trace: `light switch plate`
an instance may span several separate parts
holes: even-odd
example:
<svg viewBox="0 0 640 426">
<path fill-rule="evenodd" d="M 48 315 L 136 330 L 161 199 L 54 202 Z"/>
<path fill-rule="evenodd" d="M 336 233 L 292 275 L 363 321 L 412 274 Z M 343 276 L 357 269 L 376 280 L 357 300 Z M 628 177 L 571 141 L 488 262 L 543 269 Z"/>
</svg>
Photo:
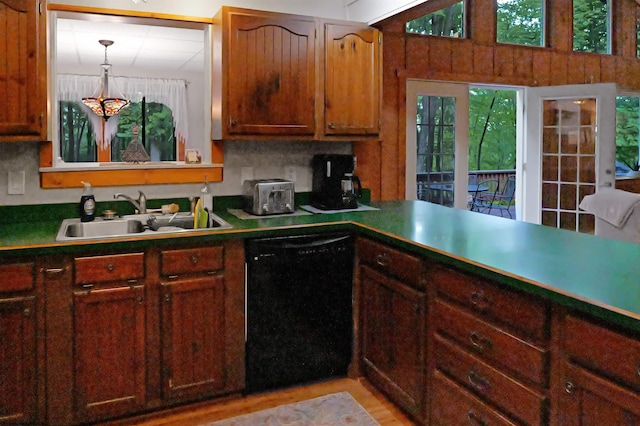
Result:
<svg viewBox="0 0 640 426">
<path fill-rule="evenodd" d="M 25 171 L 8 171 L 8 195 L 20 195 L 25 193 Z"/>
</svg>

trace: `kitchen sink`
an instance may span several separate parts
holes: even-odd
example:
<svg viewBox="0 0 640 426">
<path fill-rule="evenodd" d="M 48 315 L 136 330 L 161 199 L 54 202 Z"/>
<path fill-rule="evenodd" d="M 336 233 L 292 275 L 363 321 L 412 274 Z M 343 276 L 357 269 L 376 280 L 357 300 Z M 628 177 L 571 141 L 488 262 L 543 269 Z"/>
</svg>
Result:
<svg viewBox="0 0 640 426">
<path fill-rule="evenodd" d="M 90 222 L 81 222 L 79 218 L 67 219 L 63 220 L 56 237 L 56 241 L 69 241 L 89 239 L 99 239 L 118 238 L 137 235 L 151 235 L 161 233 L 173 233 L 195 231 L 193 215 L 186 213 L 171 215 L 158 215 L 146 214 L 128 215 L 121 218 L 110 219 L 98 218 Z M 228 229 L 233 228 L 230 224 L 215 214 L 210 214 L 209 229 Z"/>
</svg>

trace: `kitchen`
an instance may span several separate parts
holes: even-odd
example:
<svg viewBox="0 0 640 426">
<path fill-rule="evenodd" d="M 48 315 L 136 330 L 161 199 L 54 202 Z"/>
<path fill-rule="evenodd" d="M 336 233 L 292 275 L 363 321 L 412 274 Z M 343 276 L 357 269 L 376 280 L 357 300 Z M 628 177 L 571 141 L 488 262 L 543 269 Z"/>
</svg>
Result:
<svg viewBox="0 0 640 426">
<path fill-rule="evenodd" d="M 348 216 L 341 216 L 331 220 L 328 222 L 338 222 L 345 221 L 349 222 L 355 220 L 364 224 L 365 228 L 374 229 L 381 229 L 383 234 L 396 235 L 402 239 L 411 240 L 418 240 L 423 247 L 429 247 L 436 248 L 436 251 L 448 252 L 455 251 L 460 258 L 474 259 L 479 264 L 492 265 L 497 270 L 508 270 L 507 266 L 509 257 L 502 260 L 492 261 L 485 256 L 481 255 L 479 251 L 476 254 L 468 252 L 481 243 L 483 237 L 486 239 L 484 244 L 490 239 L 488 235 L 482 235 L 482 239 L 477 235 L 475 236 L 471 233 L 462 229 L 455 230 L 458 227 L 457 220 L 477 222 L 480 224 L 491 224 L 491 227 L 499 227 L 497 222 L 484 222 L 483 219 L 472 219 L 463 213 L 466 212 L 453 213 L 451 218 L 444 217 L 444 215 L 435 211 L 432 213 L 430 209 L 419 206 L 415 206 L 416 216 L 410 216 L 407 220 L 416 225 L 421 224 L 420 229 L 416 227 L 410 231 L 403 230 L 402 224 L 398 223 L 386 225 L 387 227 L 375 223 L 375 220 L 368 219 L 363 212 L 352 218 Z M 423 219 L 432 215 L 433 222 L 438 223 L 442 226 L 443 232 L 448 229 L 451 234 L 447 236 L 452 238 L 452 240 L 441 236 L 435 235 L 432 237 L 427 237 L 422 228 L 426 224 L 428 227 L 429 222 Z M 632 256 L 634 252 L 632 248 L 624 246 L 618 246 L 613 244 L 609 245 L 606 243 L 598 243 L 599 248 L 604 250 L 613 249 L 620 250 Z M 371 157 L 364 155 L 359 155 L 360 160 L 366 170 L 367 167 L 371 167 Z M 403 208 L 385 204 L 385 207 L 389 209 L 389 212 L 396 214 L 394 208 L 399 208 L 398 212 L 399 216 L 404 217 Z M 273 222 L 274 226 L 278 227 L 282 230 L 287 227 L 286 220 L 282 220 Z M 367 235 L 370 237 L 376 236 L 385 242 L 390 243 L 389 237 L 378 236 L 374 232 L 370 231 Z M 505 249 L 498 246 L 487 247 L 488 251 L 494 250 L 497 253 L 501 253 Z M 68 203 L 76 202 L 78 193 L 74 193 L 77 194 L 69 197 Z M 376 144 L 370 145 L 368 143 L 359 144 L 360 149 L 364 145 L 364 149 L 369 149 Z M 103 198 L 106 199 L 112 196 L 110 189 Z M 195 191 L 199 191 L 200 183 L 192 186 Z M 38 158 L 37 151 L 31 151 L 33 158 Z M 535 276 L 543 273 L 543 270 L 536 272 L 530 272 Z M 156 198 L 154 193 L 149 189 L 150 198 Z M 457 242 L 451 247 L 447 241 L 453 241 Z M 300 225 L 309 224 L 305 220 L 301 220 Z M 372 192 L 376 191 L 376 185 L 364 185 L 367 186 L 373 186 Z M 543 248 L 532 246 L 532 250 L 542 249 Z M 411 252 L 415 250 L 408 247 L 403 247 Z M 227 157 L 225 157 L 225 166 L 228 166 Z M 588 279 L 586 276 L 581 276 L 581 280 Z M 544 269 L 543 265 L 539 263 L 538 267 Z M 634 329 L 632 320 L 628 320 L 630 323 Z M 618 276 L 612 272 L 611 272 L 611 276 Z M 151 277 L 147 277 L 148 281 L 152 281 Z M 571 293 L 577 290 L 567 290 Z M 558 238 L 563 241 L 564 236 Z M 234 191 L 233 193 L 237 194 L 239 191 Z M 98 199 L 102 198 L 98 193 Z M 242 227 L 236 223 L 236 227 Z M 469 247 L 462 247 L 466 245 L 467 243 Z M 359 232 L 366 232 L 359 229 Z M 565 237 L 570 239 L 575 237 Z M 234 250 L 231 246 L 229 250 Z M 239 182 L 241 179 L 235 179 Z M 30 203 L 21 203 L 25 205 Z M 420 251 L 421 255 L 425 253 Z M 527 230 L 530 228 L 522 228 Z M 459 232 L 458 236 L 455 232 Z M 535 268 L 532 264 L 531 268 Z M 514 270 L 514 274 L 518 273 Z M 464 242 L 461 242 L 461 237 Z M 456 246 L 457 243 L 461 246 Z M 149 258 L 154 257 L 149 255 Z M 157 380 L 152 377 L 152 380 Z M 541 290 L 542 294 L 545 292 Z M 375 158 L 375 154 L 372 156 Z M 546 280 L 540 280 L 543 282 Z M 384 167 L 387 168 L 386 164 Z"/>
</svg>

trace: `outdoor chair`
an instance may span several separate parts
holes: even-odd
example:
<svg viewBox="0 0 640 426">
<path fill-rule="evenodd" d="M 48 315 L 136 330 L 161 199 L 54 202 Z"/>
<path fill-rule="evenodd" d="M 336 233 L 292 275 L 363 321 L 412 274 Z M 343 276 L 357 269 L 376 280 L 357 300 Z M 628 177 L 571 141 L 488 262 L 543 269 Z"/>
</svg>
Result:
<svg viewBox="0 0 640 426">
<path fill-rule="evenodd" d="M 479 182 L 475 191 L 471 194 L 472 196 L 470 202 L 470 210 L 483 213 L 489 213 L 493 205 L 499 187 L 499 183 L 497 179 L 487 179 Z"/>
<path fill-rule="evenodd" d="M 514 199 L 516 184 L 515 176 L 510 175 L 508 178 L 503 191 L 496 193 L 491 207 L 489 213 L 493 210 L 497 210 L 500 211 L 500 215 L 504 217 L 503 212 L 506 212 L 512 220 L 513 218 L 510 208 L 514 203 Z"/>
</svg>

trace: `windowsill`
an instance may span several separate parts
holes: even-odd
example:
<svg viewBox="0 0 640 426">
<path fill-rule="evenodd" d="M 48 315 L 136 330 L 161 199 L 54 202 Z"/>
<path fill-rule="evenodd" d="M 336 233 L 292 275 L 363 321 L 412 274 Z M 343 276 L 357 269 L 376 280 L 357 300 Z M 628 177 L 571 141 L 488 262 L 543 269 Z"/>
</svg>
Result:
<svg viewBox="0 0 640 426">
<path fill-rule="evenodd" d="M 82 181 L 89 182 L 95 187 L 125 186 L 132 185 L 175 184 L 200 183 L 206 180 L 210 182 L 222 182 L 223 163 L 206 164 L 162 163 L 127 164 L 121 163 L 109 164 L 87 167 L 49 168 L 40 168 L 41 189 L 53 189 L 82 187 Z"/>
<path fill-rule="evenodd" d="M 40 168 L 40 172 L 61 171 L 59 172 L 77 171 L 108 170 L 129 170 L 152 169 L 179 169 L 200 168 L 223 167 L 223 164 L 199 163 L 189 163 L 174 161 L 168 161 L 164 162 L 127 163 L 123 162 L 95 163 L 68 163 L 49 168 L 45 167 Z"/>
</svg>

